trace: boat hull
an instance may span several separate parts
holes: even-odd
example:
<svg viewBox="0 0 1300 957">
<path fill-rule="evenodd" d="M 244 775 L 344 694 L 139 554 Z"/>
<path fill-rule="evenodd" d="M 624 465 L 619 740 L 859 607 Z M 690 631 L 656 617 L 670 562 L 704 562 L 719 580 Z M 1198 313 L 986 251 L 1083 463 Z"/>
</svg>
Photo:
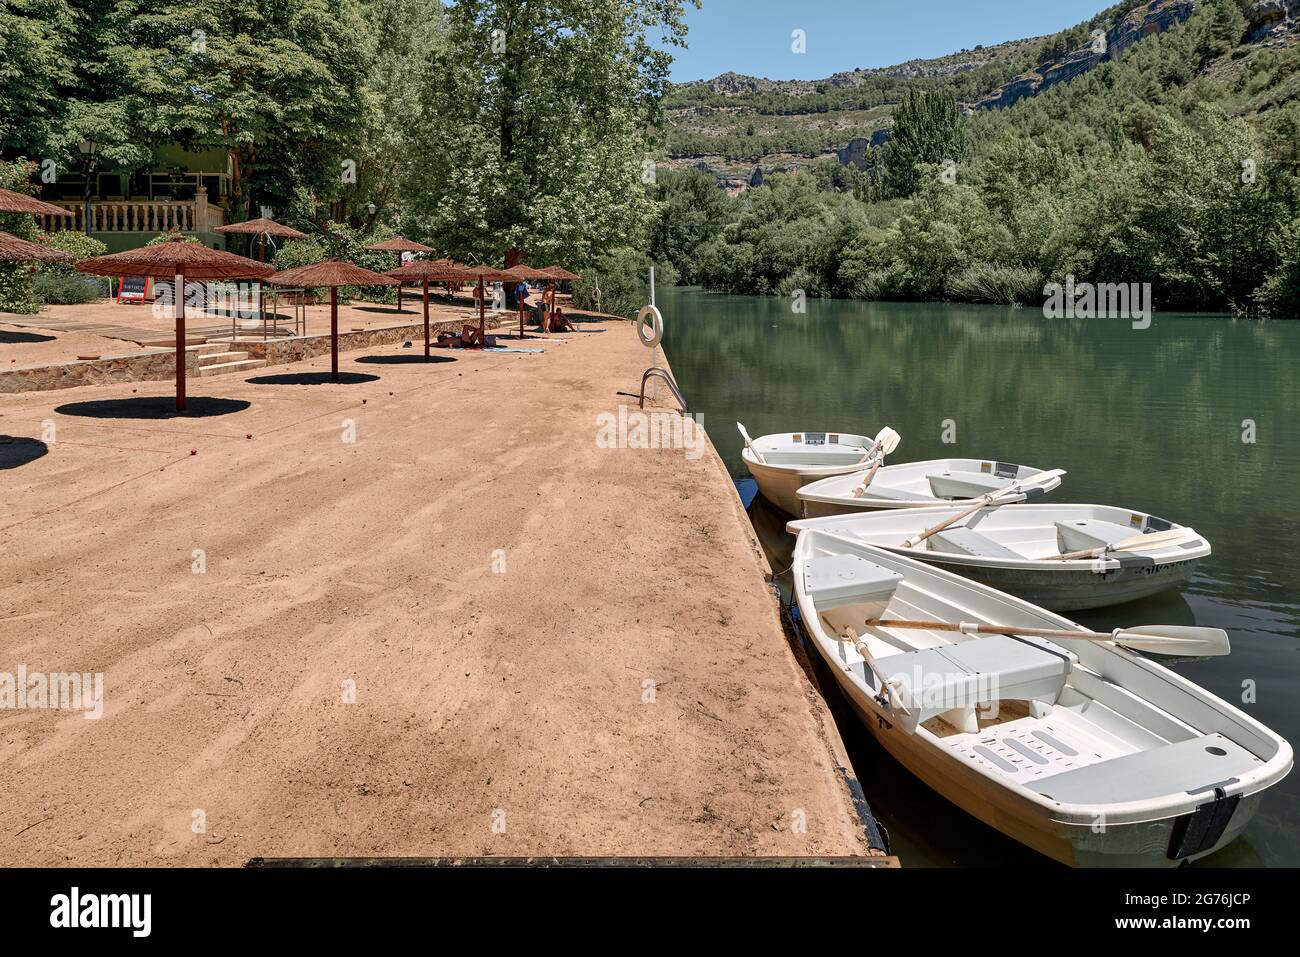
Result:
<svg viewBox="0 0 1300 957">
<path fill-rule="evenodd" d="M 813 466 L 773 466 L 761 464 L 745 457 L 745 463 L 758 486 L 759 491 L 767 501 L 787 514 L 796 517 L 800 515 L 800 501 L 797 496 L 798 490 L 808 484 L 830 477 L 851 473 L 860 469 L 858 463 L 841 467 Z"/>
<path fill-rule="evenodd" d="M 919 502 L 914 505 L 888 502 L 881 500 L 864 500 L 852 502 L 824 502 L 806 499 L 799 499 L 796 494 L 796 503 L 791 514 L 807 519 L 828 517 L 909 507 L 933 507 L 936 502 Z"/>
<path fill-rule="evenodd" d="M 1166 563 L 1148 567 L 1125 567 L 1101 573 L 1090 570 L 1036 570 L 1000 567 L 948 560 L 944 554 L 891 548 L 889 550 L 963 576 L 1056 612 L 1095 609 L 1143 599 L 1167 590 L 1185 588 L 1201 562 L 1201 558 Z"/>
<path fill-rule="evenodd" d="M 1177 818 L 1173 817 L 1147 822 L 1092 826 L 1055 821 L 1039 807 L 1004 788 L 993 785 L 951 754 L 925 746 L 921 738 L 883 719 L 884 712 L 862 694 L 845 673 L 839 662 L 830 658 L 817 640 L 808 641 L 817 648 L 855 714 L 881 746 L 912 774 L 956 806 L 1009 837 L 1061 863 L 1076 867 L 1172 867 L 1213 854 L 1238 837 L 1256 813 L 1263 792 L 1243 795 L 1220 839 L 1210 848 L 1187 858 L 1171 859 L 1168 855 Z"/>
</svg>

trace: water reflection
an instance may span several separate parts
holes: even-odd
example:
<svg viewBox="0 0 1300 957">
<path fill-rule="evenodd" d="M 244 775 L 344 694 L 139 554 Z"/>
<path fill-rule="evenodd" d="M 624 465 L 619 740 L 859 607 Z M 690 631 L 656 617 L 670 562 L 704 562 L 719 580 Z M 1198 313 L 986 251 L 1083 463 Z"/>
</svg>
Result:
<svg viewBox="0 0 1300 957">
<path fill-rule="evenodd" d="M 1099 629 L 1151 622 L 1221 626 L 1232 636 L 1233 654 L 1224 659 L 1168 662 L 1178 671 L 1282 733 L 1295 744 L 1300 737 L 1300 579 L 1292 554 L 1300 538 L 1300 513 L 1292 499 L 1300 483 L 1300 323 L 1235 321 L 1227 317 L 1157 315 L 1151 329 L 1137 331 L 1124 321 L 1044 319 L 1037 310 L 810 301 L 807 315 L 793 315 L 784 300 L 713 296 L 694 290 L 666 290 L 660 297 L 666 320 L 665 349 L 679 383 L 735 478 L 746 477 L 734 422 L 743 420 L 752 435 L 798 429 L 868 432 L 889 423 L 904 436 L 895 461 L 966 455 L 1064 468 L 1070 472 L 1053 500 L 1123 505 L 1192 525 L 1209 538 L 1215 549 L 1185 592 L 1071 616 Z M 869 797 L 908 864 L 1042 863 L 1041 859 L 952 807 L 905 773 L 848 719 L 840 724 Z M 1273 788 L 1243 838 L 1204 863 L 1220 866 L 1300 866 L 1300 774 Z M 792 539 L 783 531 L 786 518 L 758 499 L 749 512 L 775 571 L 789 567 Z M 940 441 L 948 424 L 956 428 L 956 444 Z"/>
</svg>

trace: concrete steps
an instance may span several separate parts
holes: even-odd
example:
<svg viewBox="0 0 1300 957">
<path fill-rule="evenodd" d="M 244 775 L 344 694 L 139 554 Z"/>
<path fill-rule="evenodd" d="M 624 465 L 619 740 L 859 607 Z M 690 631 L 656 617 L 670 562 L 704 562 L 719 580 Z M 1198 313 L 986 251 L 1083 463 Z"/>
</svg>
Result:
<svg viewBox="0 0 1300 957">
<path fill-rule="evenodd" d="M 205 377 L 249 371 L 266 366 L 266 359 L 250 359 L 246 351 L 226 351 L 222 348 L 221 351 L 204 351 L 197 360 L 197 374 L 201 377 Z"/>
</svg>

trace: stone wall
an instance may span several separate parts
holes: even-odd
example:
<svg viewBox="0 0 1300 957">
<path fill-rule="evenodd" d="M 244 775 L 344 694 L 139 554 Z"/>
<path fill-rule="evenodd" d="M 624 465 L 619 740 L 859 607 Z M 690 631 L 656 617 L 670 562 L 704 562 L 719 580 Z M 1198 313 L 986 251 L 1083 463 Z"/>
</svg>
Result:
<svg viewBox="0 0 1300 957">
<path fill-rule="evenodd" d="M 113 357 L 103 357 L 93 360 L 80 360 L 52 365 L 0 369 L 0 394 L 33 391 L 45 391 L 91 385 L 127 382 L 172 380 L 175 376 L 174 349 L 159 349 Z M 203 347 L 191 347 L 186 350 L 187 377 L 195 375 L 198 367 L 198 357 L 204 351 Z"/>
<path fill-rule="evenodd" d="M 0 394 L 61 389 L 87 385 L 144 381 L 169 381 L 175 377 L 174 349 L 157 349 L 120 356 L 74 361 L 52 365 L 0 369 Z M 224 348 L 246 352 L 250 358 L 265 358 L 269 365 L 285 364 L 330 353 L 330 336 L 324 335 L 263 341 L 255 340 L 234 342 L 211 340 L 204 346 L 191 346 L 186 349 L 187 377 L 197 376 L 199 356 L 206 352 L 220 351 Z M 423 347 L 423 321 L 419 323 L 376 328 L 360 332 L 339 332 L 340 353 L 411 340 Z M 477 323 L 459 319 L 430 321 L 431 338 L 435 338 L 440 330 L 459 332 L 464 325 Z M 518 314 L 509 312 L 498 315 L 496 322 L 489 314 L 487 328 L 508 327 Z"/>
<path fill-rule="evenodd" d="M 239 340 L 229 347 L 248 353 L 249 357 L 266 359 L 268 365 L 286 364 L 331 353 L 331 340 L 327 334 L 273 340 Z M 340 353 L 402 342 L 409 340 L 423 348 L 423 321 L 418 323 L 375 328 L 357 332 L 339 332 L 339 349 Z M 430 337 L 434 341 L 440 331 L 460 332 L 464 325 L 477 325 L 477 320 L 458 319 L 430 321 Z M 496 319 L 508 326 L 513 318 L 517 322 L 517 312 L 500 313 Z M 486 321 L 489 330 L 499 327 L 490 313 Z"/>
</svg>

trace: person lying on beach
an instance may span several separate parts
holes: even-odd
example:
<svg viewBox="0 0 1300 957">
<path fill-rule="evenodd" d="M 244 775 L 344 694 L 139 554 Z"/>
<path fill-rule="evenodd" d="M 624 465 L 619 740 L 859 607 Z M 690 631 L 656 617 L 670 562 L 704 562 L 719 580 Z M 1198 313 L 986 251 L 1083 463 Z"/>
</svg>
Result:
<svg viewBox="0 0 1300 957">
<path fill-rule="evenodd" d="M 483 348 L 485 344 L 477 327 L 470 325 L 465 325 L 459 334 L 446 331 L 440 332 L 437 337 L 436 346 L 447 348 L 458 346 L 462 348 Z"/>
</svg>

